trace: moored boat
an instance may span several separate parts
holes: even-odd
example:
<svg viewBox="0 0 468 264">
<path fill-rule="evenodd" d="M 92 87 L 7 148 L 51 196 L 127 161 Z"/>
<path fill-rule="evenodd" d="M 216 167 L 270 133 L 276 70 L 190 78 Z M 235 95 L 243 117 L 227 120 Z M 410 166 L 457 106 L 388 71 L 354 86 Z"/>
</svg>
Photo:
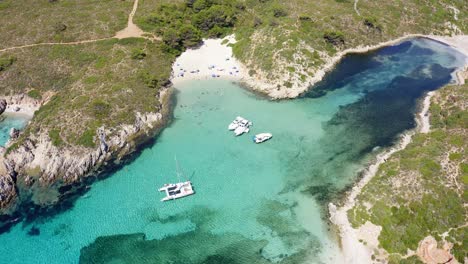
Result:
<svg viewBox="0 0 468 264">
<path fill-rule="evenodd" d="M 258 143 L 262 143 L 272 138 L 272 134 L 270 133 L 262 133 L 258 134 L 253 137 L 253 141 L 258 144 Z"/>
<path fill-rule="evenodd" d="M 168 184 L 158 190 L 161 191 L 165 191 L 166 195 L 167 196 L 160 200 L 162 201 L 166 201 L 173 200 L 191 195 L 195 193 L 192 186 L 190 181 L 185 181 L 187 182 L 181 182 L 173 184 Z"/>
<path fill-rule="evenodd" d="M 177 175 L 179 179 L 179 183 L 169 184 L 164 184 L 164 186 L 160 188 L 159 189 L 160 192 L 165 192 L 167 196 L 160 200 L 162 201 L 167 201 L 185 197 L 194 194 L 195 192 L 191 183 L 191 181 L 187 181 L 183 182 L 180 181 L 180 175 L 181 175 L 178 164 L 176 159 L 177 171 Z"/>
<path fill-rule="evenodd" d="M 240 122 L 243 120 L 245 120 L 245 119 L 239 116 L 237 116 L 235 120 L 232 121 L 228 127 L 229 130 L 234 130 L 238 127 Z"/>
</svg>

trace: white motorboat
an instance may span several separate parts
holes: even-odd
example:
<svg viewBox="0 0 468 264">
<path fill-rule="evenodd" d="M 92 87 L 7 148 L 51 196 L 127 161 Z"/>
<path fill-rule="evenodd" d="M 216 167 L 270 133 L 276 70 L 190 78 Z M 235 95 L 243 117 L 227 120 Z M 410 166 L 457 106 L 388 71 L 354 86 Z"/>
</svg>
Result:
<svg viewBox="0 0 468 264">
<path fill-rule="evenodd" d="M 245 119 L 239 122 L 238 126 L 234 131 L 235 135 L 238 136 L 244 134 L 242 133 L 247 133 L 249 132 L 249 128 L 252 124 L 252 123 Z"/>
<path fill-rule="evenodd" d="M 236 119 L 232 121 L 230 125 L 228 127 L 229 130 L 235 130 L 239 125 L 240 121 L 244 120 L 245 119 L 239 116 L 237 117 L 236 118 Z"/>
<path fill-rule="evenodd" d="M 261 133 L 259 134 L 258 134 L 253 137 L 253 141 L 258 144 L 259 143 L 265 142 L 266 141 L 272 138 L 272 134 L 270 133 Z"/>
<path fill-rule="evenodd" d="M 181 175 L 178 164 L 176 159 L 177 171 L 177 175 L 179 179 L 179 183 L 169 184 L 163 184 L 165 185 L 158 190 L 161 192 L 165 192 L 167 196 L 160 200 L 162 201 L 162 202 L 176 199 L 185 197 L 194 194 L 195 192 L 190 181 L 181 182 L 180 179 L 180 175 Z"/>
</svg>

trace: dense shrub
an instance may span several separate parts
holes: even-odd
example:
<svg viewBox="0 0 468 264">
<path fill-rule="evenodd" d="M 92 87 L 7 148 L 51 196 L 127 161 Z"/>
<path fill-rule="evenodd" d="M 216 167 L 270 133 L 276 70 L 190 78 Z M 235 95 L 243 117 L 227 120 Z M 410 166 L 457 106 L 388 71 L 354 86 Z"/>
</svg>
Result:
<svg viewBox="0 0 468 264">
<path fill-rule="evenodd" d="M 42 99 L 42 97 L 41 93 L 37 90 L 34 89 L 30 91 L 26 94 L 30 97 L 36 99 L 40 99 L 38 100 Z"/>
<path fill-rule="evenodd" d="M 53 145 L 58 147 L 59 146 L 63 144 L 63 141 L 61 137 L 60 136 L 60 131 L 56 129 L 51 129 L 48 134 L 51 141 Z"/>
<path fill-rule="evenodd" d="M 323 36 L 326 41 L 331 44 L 337 46 L 344 45 L 345 42 L 344 35 L 342 32 L 338 31 L 326 31 Z"/>
<path fill-rule="evenodd" d="M 274 17 L 283 17 L 287 16 L 287 12 L 284 9 L 284 8 L 278 5 L 274 5 L 272 8 L 272 12 Z"/>
<path fill-rule="evenodd" d="M 80 145 L 87 147 L 95 147 L 94 137 L 96 132 L 90 129 L 87 129 L 78 139 L 77 143 Z"/>
<path fill-rule="evenodd" d="M 204 37 L 220 37 L 226 35 L 235 24 L 239 10 L 245 9 L 244 5 L 235 1 L 192 0 L 188 0 L 183 4 L 162 4 L 155 13 L 146 18 L 146 23 L 155 30 L 157 34 L 161 35 L 166 46 L 165 50 L 173 54 L 178 54 L 187 48 L 199 45 Z"/>
<path fill-rule="evenodd" d="M 5 70 L 13 64 L 16 60 L 16 58 L 12 56 L 8 56 L 10 57 L 0 57 L 0 71 L 4 71 Z"/>
<path fill-rule="evenodd" d="M 131 55 L 131 57 L 132 59 L 141 60 L 145 58 L 147 54 L 143 51 L 145 50 L 139 49 L 133 49 Z"/>
<path fill-rule="evenodd" d="M 365 17 L 365 18 L 363 23 L 369 28 L 378 29 L 376 30 L 381 31 L 381 25 L 380 25 L 375 17 Z"/>
<path fill-rule="evenodd" d="M 93 116 L 99 119 L 103 119 L 109 117 L 110 111 L 111 108 L 109 104 L 99 99 L 95 99 L 91 104 L 91 109 Z"/>
</svg>

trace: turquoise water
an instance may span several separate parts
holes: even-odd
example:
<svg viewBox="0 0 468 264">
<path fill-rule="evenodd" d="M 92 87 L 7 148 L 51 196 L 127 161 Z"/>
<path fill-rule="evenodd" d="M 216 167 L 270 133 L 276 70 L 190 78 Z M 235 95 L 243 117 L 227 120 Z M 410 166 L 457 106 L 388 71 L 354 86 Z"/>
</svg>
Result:
<svg viewBox="0 0 468 264">
<path fill-rule="evenodd" d="M 427 91 L 436 89 L 450 81 L 450 73 L 462 64 L 461 56 L 444 45 L 424 40 L 414 40 L 398 46 L 387 48 L 369 54 L 349 56 L 337 70 L 319 85 L 321 93 L 307 94 L 304 98 L 288 101 L 274 102 L 262 99 L 230 82 L 217 80 L 191 82 L 178 87 L 177 104 L 174 114 L 174 121 L 160 136 L 154 145 L 145 149 L 134 161 L 115 172 L 110 177 L 98 182 L 68 210 L 49 217 L 38 216 L 34 221 L 17 224 L 0 236 L 0 263 L 77 263 L 80 259 L 84 263 L 341 263 L 339 248 L 329 229 L 323 210 L 325 205 L 356 180 L 358 170 L 376 154 L 375 148 L 390 146 L 400 132 L 414 127 L 413 118 L 418 99 Z M 164 203 L 158 201 L 164 196 L 156 190 L 165 183 L 176 181 L 174 155 L 176 155 L 186 178 L 193 182 L 197 194 L 186 198 Z M 249 134 L 236 138 L 226 127 L 238 114 L 255 122 Z M 251 135 L 269 131 L 275 136 L 269 142 L 257 145 L 251 141 Z"/>
<path fill-rule="evenodd" d="M 21 129 L 26 125 L 29 120 L 30 119 L 26 116 L 19 114 L 4 113 L 2 116 L 3 119 L 0 122 L 0 146 L 5 146 L 5 145 L 9 138 L 9 133 L 11 129 L 12 128 Z"/>
</svg>

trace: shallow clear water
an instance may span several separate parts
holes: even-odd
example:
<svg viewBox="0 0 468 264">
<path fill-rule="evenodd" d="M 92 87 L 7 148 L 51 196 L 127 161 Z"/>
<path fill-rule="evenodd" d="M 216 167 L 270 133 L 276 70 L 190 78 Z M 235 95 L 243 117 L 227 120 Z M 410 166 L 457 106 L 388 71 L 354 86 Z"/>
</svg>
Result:
<svg viewBox="0 0 468 264">
<path fill-rule="evenodd" d="M 5 146 L 9 138 L 9 133 L 11 129 L 12 128 L 21 129 L 26 125 L 29 120 L 30 119 L 26 116 L 19 114 L 4 113 L 2 116 L 3 119 L 0 122 L 0 146 Z"/>
<path fill-rule="evenodd" d="M 396 47 L 386 48 L 369 54 L 349 56 L 328 78 L 318 85 L 321 92 L 311 93 L 298 100 L 274 102 L 259 98 L 231 83 L 217 80 L 190 82 L 178 88 L 177 103 L 174 122 L 160 136 L 154 145 L 144 150 L 138 158 L 106 179 L 98 182 L 68 210 L 52 217 L 39 217 L 32 223 L 20 223 L 7 232 L 0 235 L 0 263 L 75 263 L 79 261 L 86 263 L 265 263 L 273 262 L 288 263 L 340 263 L 338 245 L 331 235 L 323 211 L 324 206 L 357 177 L 357 172 L 375 153 L 374 148 L 390 146 L 400 132 L 415 126 L 413 118 L 418 98 L 450 81 L 450 72 L 462 64 L 461 56 L 443 45 L 425 40 L 414 40 Z M 186 178 L 193 182 L 197 193 L 193 196 L 165 203 L 158 202 L 164 196 L 156 190 L 165 183 L 176 181 L 174 155 L 176 155 Z M 226 127 L 238 114 L 255 122 L 249 134 L 236 138 Z M 258 145 L 252 143 L 251 136 L 261 132 L 271 132 L 274 136 L 272 140 Z"/>
</svg>

